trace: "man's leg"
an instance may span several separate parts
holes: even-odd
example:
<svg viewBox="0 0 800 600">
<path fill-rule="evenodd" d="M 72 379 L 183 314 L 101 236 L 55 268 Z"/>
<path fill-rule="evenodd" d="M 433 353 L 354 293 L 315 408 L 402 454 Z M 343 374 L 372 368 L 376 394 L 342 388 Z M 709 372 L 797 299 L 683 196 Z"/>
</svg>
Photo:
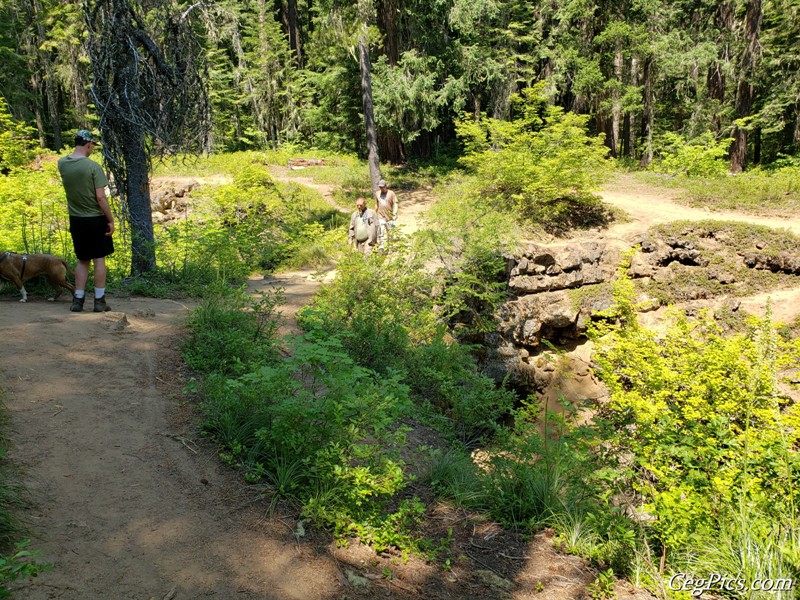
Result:
<svg viewBox="0 0 800 600">
<path fill-rule="evenodd" d="M 105 289 L 106 286 L 107 270 L 104 256 L 100 258 L 93 259 L 94 267 L 94 284 L 95 288 Z"/>
<path fill-rule="evenodd" d="M 90 261 L 79 260 L 76 266 L 75 271 L 76 289 L 73 295 L 73 299 L 70 309 L 71 312 L 82 312 L 85 299 L 85 290 L 88 279 L 88 274 L 90 265 Z"/>
<path fill-rule="evenodd" d="M 387 228 L 387 221 L 379 217 L 378 224 L 379 222 L 378 229 L 378 244 L 380 249 L 384 249 L 385 247 Z"/>
<path fill-rule="evenodd" d="M 104 257 L 94 259 L 94 272 L 95 298 L 93 312 L 105 312 L 110 310 L 110 308 L 107 304 L 105 298 L 105 288 L 107 271 Z"/>
<path fill-rule="evenodd" d="M 75 278 L 76 292 L 84 292 L 85 290 L 91 261 L 87 260 L 79 260 L 75 270 Z"/>
</svg>

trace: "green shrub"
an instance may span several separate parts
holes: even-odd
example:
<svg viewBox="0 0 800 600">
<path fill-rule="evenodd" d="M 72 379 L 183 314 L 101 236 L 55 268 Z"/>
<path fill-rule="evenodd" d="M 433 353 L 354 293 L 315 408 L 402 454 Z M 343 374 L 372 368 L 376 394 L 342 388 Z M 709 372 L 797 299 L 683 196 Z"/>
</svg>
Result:
<svg viewBox="0 0 800 600">
<path fill-rule="evenodd" d="M 36 132 L 34 128 L 29 127 L 13 118 L 8 110 L 8 105 L 4 97 L 0 96 L 0 175 L 10 172 L 31 162 L 36 155 L 38 148 L 35 139 Z"/>
<path fill-rule="evenodd" d="M 277 326 L 277 307 L 282 300 L 282 290 L 269 293 L 262 292 L 260 298 L 254 299 L 242 292 L 227 296 L 213 295 L 206 299 L 192 314 L 188 324 L 193 333 L 184 345 L 184 355 L 188 366 L 202 373 L 218 373 L 226 375 L 242 373 L 259 364 L 271 362 L 275 358 Z"/>
<path fill-rule="evenodd" d="M 401 384 L 398 375 L 389 373 L 381 376 L 356 364 L 346 353 L 338 337 L 312 333 L 298 339 L 293 345 L 289 359 L 271 366 L 258 366 L 234 379 L 212 376 L 205 387 L 204 428 L 224 445 L 223 458 L 245 469 L 249 481 L 266 483 L 276 494 L 300 501 L 306 516 L 332 529 L 340 539 L 354 534 L 381 549 L 393 544 L 405 550 L 412 549 L 414 538 L 410 530 L 420 513 L 419 506 L 412 501 L 403 501 L 393 510 L 392 502 L 408 483 L 398 452 L 405 439 L 405 429 L 397 423 L 411 411 L 407 388 Z"/>
<path fill-rule="evenodd" d="M 490 438 L 498 431 L 500 418 L 511 411 L 515 398 L 513 392 L 497 385 L 493 380 L 479 373 L 469 347 L 445 343 L 442 335 L 438 335 L 430 343 L 421 345 L 410 352 L 407 363 L 408 381 L 414 395 L 432 405 L 439 412 L 447 417 L 445 433 L 453 436 L 467 446 L 473 446 Z"/>
<path fill-rule="evenodd" d="M 300 326 L 307 330 L 318 329 L 340 337 L 346 350 L 357 363 L 380 372 L 403 364 L 410 345 L 429 339 L 434 333 L 436 320 L 432 308 L 433 304 L 430 295 L 431 278 L 414 260 L 399 254 L 380 254 L 365 260 L 359 253 L 348 253 L 339 265 L 336 279 L 322 287 L 310 304 L 300 312 L 298 319 Z"/>
<path fill-rule="evenodd" d="M 709 132 L 692 140 L 687 140 L 679 134 L 671 132 L 665 132 L 662 136 L 660 143 L 656 144 L 659 149 L 659 158 L 651 163 L 649 168 L 654 171 L 690 177 L 712 177 L 726 174 L 729 170 L 728 155 L 728 149 L 733 140 L 728 138 L 718 140 Z"/>
<path fill-rule="evenodd" d="M 552 231 L 563 231 L 571 227 L 598 224 L 606 221 L 607 217 L 599 200 L 592 192 L 605 178 L 613 166 L 606 160 L 608 150 L 603 143 L 603 134 L 591 138 L 587 133 L 588 116 L 565 112 L 559 107 L 549 104 L 543 94 L 541 84 L 512 98 L 513 116 L 512 121 L 503 121 L 482 116 L 478 119 L 468 115 L 456 124 L 457 132 L 465 147 L 465 154 L 460 162 L 477 175 L 479 182 L 478 192 L 491 208 L 514 212 L 521 221 L 542 225 Z"/>
<path fill-rule="evenodd" d="M 54 162 L 44 164 L 41 170 L 20 169 L 9 175 L 0 177 L 0 249 L 24 253 L 48 253 L 63 256 L 72 255 L 72 245 L 68 230 L 68 218 L 66 201 L 61 183 Z"/>
<path fill-rule="evenodd" d="M 591 454 L 586 452 L 591 435 L 569 421 L 577 417 L 575 411 L 568 410 L 561 414 L 550 412 L 542 414 L 538 404 L 526 402 L 514 412 L 514 425 L 491 450 L 484 484 L 488 487 L 487 496 L 493 500 L 488 510 L 497 519 L 510 526 L 519 526 L 537 529 L 553 524 L 566 515 L 576 516 L 590 512 L 599 489 L 593 486 L 592 479 L 596 466 Z"/>
<path fill-rule="evenodd" d="M 753 324 L 747 332 L 725 338 L 709 315 L 701 315 L 694 323 L 677 314 L 665 333 L 657 334 L 639 326 L 633 309 L 631 281 L 622 275 L 615 291 L 616 308 L 608 312 L 619 320 L 620 326 L 597 325 L 592 335 L 597 345 L 598 373 L 611 390 L 611 401 L 601 409 L 598 420 L 606 424 L 604 431 L 606 457 L 617 469 L 622 485 L 640 495 L 645 511 L 656 518 L 649 527 L 662 547 L 673 550 L 697 544 L 716 534 L 733 507 L 747 506 L 771 519 L 794 522 L 797 518 L 796 485 L 800 464 L 795 445 L 799 406 L 788 405 L 778 386 L 778 370 L 798 363 L 798 344 L 781 342 L 768 318 Z"/>
<path fill-rule="evenodd" d="M 443 320 L 466 327 L 465 334 L 488 332 L 495 328 L 495 310 L 506 297 L 505 261 L 502 254 L 517 251 L 525 234 L 524 229 L 518 225 L 516 217 L 511 212 L 488 210 L 485 201 L 476 194 L 477 183 L 474 178 L 453 177 L 436 190 L 439 201 L 425 214 L 426 228 L 418 233 L 419 249 L 431 264 L 439 266 L 437 276 L 442 281 L 437 299 L 437 313 Z"/>
</svg>

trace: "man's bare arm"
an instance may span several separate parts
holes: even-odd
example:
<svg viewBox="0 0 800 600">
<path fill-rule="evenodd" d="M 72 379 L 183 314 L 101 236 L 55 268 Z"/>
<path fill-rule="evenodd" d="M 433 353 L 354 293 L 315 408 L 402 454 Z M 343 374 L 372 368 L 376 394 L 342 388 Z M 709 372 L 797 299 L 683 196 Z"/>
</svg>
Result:
<svg viewBox="0 0 800 600">
<path fill-rule="evenodd" d="M 98 205 L 106 218 L 108 223 L 108 228 L 105 236 L 113 236 L 115 229 L 115 224 L 112 212 L 111 211 L 109 202 L 105 192 L 105 188 L 96 188 L 96 197 Z"/>
</svg>

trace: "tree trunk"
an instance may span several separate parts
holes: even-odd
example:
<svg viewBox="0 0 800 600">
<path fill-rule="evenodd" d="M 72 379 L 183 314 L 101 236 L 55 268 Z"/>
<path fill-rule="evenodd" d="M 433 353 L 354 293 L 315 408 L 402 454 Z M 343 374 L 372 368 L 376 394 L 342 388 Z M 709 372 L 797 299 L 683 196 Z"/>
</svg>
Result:
<svg viewBox="0 0 800 600">
<path fill-rule="evenodd" d="M 378 24 L 384 39 L 384 51 L 390 66 L 395 67 L 399 60 L 399 50 L 398 17 L 400 10 L 398 0 L 382 0 L 377 3 L 378 15 Z"/>
<path fill-rule="evenodd" d="M 622 149 L 621 151 L 624 157 L 633 158 L 635 154 L 636 142 L 635 117 L 634 113 L 630 111 L 626 111 L 623 120 Z M 629 84 L 633 86 L 638 85 L 639 75 L 638 70 L 639 66 L 639 62 L 635 56 L 632 56 L 628 68 L 628 76 Z"/>
<path fill-rule="evenodd" d="M 371 66 L 366 37 L 366 24 L 363 24 L 361 34 L 358 39 L 359 60 L 361 76 L 361 86 L 364 115 L 365 128 L 371 186 L 373 194 L 378 191 L 378 182 L 381 178 L 379 153 L 378 153 L 376 129 L 374 117 L 371 81 Z"/>
<path fill-rule="evenodd" d="M 385 162 L 396 164 L 404 163 L 406 160 L 404 145 L 400 136 L 395 133 L 390 135 L 382 135 L 378 136 L 379 152 Z"/>
<path fill-rule="evenodd" d="M 40 89 L 40 80 L 37 72 L 33 70 L 33 65 L 30 79 L 31 87 L 36 93 L 33 99 L 33 108 L 39 141 L 40 147 L 45 148 L 46 146 L 45 125 L 41 107 L 41 97 L 39 93 Z"/>
<path fill-rule="evenodd" d="M 42 49 L 47 36 L 45 29 L 42 23 L 42 15 L 43 9 L 39 0 L 34 0 L 31 4 L 33 21 L 36 27 L 37 35 L 36 41 L 38 62 L 40 63 L 43 74 L 42 80 L 50 128 L 53 138 L 52 149 L 60 151 L 63 145 L 61 135 L 58 96 L 55 80 L 55 71 L 46 49 Z"/>
<path fill-rule="evenodd" d="M 612 157 L 617 157 L 620 150 L 620 124 L 622 112 L 620 94 L 618 89 L 613 92 L 614 101 L 612 111 L 611 138 L 607 143 L 610 148 Z M 624 59 L 622 49 L 619 43 L 614 58 L 615 74 L 618 82 L 623 83 L 624 79 Z"/>
<path fill-rule="evenodd" d="M 743 119 L 751 115 L 754 95 L 754 87 L 751 82 L 753 76 L 757 55 L 762 12 L 761 7 L 761 0 L 749 0 L 745 17 L 744 34 L 744 46 L 741 57 L 739 70 L 740 78 L 738 83 L 735 107 L 737 119 Z M 742 172 L 746 164 L 748 132 L 746 128 L 737 125 L 734 129 L 733 136 L 734 141 L 731 149 L 731 172 L 735 173 Z"/>
<path fill-rule="evenodd" d="M 710 65 L 707 76 L 707 93 L 709 99 L 717 101 L 718 105 L 714 107 L 711 117 L 712 127 L 715 133 L 719 134 L 722 128 L 722 122 L 719 111 L 725 101 L 725 78 L 722 66 L 729 61 L 728 35 L 732 31 L 734 23 L 734 15 L 733 4 L 729 1 L 719 3 L 715 15 L 715 25 L 722 35 L 719 44 L 718 57 L 716 61 Z"/>
<path fill-rule="evenodd" d="M 645 167 L 651 163 L 653 159 L 653 135 L 654 113 L 653 82 L 653 61 L 651 57 L 644 58 L 643 70 L 643 97 L 644 107 L 643 111 L 641 137 L 643 141 L 644 147 L 640 162 L 641 167 Z"/>
<path fill-rule="evenodd" d="M 761 128 L 756 126 L 753 133 L 753 163 L 757 165 L 761 163 L 761 155 L 762 141 Z"/>
<path fill-rule="evenodd" d="M 144 137 L 142 131 L 132 132 L 127 138 L 127 146 L 123 149 L 127 166 L 126 197 L 131 233 L 131 247 L 132 253 L 131 274 L 135 276 L 151 272 L 156 266 L 154 233 L 153 228 L 148 173 L 148 160 L 145 152 Z"/>
<path fill-rule="evenodd" d="M 287 0 L 287 16 L 289 35 L 290 47 L 294 53 L 298 68 L 303 69 L 303 62 L 301 48 L 299 23 L 297 13 L 297 0 Z"/>
</svg>

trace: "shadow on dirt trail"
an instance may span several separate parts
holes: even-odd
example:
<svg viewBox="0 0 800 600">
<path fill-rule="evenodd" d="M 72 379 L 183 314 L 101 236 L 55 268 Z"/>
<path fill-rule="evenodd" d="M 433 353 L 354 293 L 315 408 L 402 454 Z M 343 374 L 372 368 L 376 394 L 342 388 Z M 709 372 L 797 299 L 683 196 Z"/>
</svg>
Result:
<svg viewBox="0 0 800 600">
<path fill-rule="evenodd" d="M 4 296 L 0 301 L 0 327 L 4 359 L 1 367 L 7 407 L 11 417 L 11 460 L 22 468 L 36 506 L 30 517 L 34 548 L 42 551 L 41 559 L 55 567 L 29 583 L 17 584 L 18 596 L 33 600 L 55 598 L 89 600 L 143 599 L 171 597 L 177 600 L 201 598 L 336 598 L 340 574 L 333 559 L 307 545 L 298 545 L 283 523 L 265 520 L 259 509 L 230 512 L 252 493 L 242 487 L 190 427 L 185 415 L 191 408 L 181 405 L 178 340 L 189 306 L 161 299 L 109 299 L 114 312 L 72 314 L 68 302 L 31 301 L 24 305 Z"/>
</svg>

